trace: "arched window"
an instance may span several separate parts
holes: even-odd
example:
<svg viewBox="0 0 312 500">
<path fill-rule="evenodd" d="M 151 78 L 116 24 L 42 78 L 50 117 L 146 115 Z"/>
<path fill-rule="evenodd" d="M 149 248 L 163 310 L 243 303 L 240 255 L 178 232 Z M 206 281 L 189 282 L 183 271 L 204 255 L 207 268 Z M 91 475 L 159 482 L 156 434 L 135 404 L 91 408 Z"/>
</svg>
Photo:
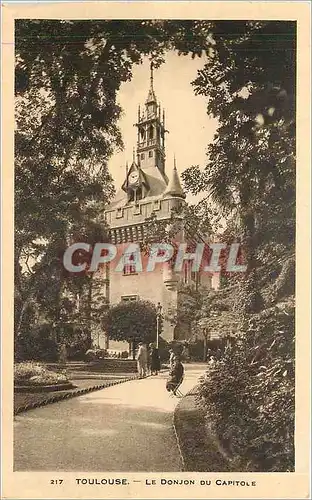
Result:
<svg viewBox="0 0 312 500">
<path fill-rule="evenodd" d="M 153 139 L 154 137 L 154 127 L 151 125 L 150 124 L 149 131 L 149 139 Z"/>
</svg>

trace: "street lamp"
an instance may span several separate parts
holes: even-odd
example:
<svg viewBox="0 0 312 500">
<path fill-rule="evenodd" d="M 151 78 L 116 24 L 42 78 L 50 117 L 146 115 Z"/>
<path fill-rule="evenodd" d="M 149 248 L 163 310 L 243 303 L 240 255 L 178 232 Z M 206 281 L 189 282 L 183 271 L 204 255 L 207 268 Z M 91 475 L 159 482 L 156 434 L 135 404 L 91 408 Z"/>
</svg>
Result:
<svg viewBox="0 0 312 500">
<path fill-rule="evenodd" d="M 156 334 L 156 347 L 159 348 L 159 322 L 161 315 L 162 307 L 159 301 L 156 308 L 156 323 L 157 327 Z"/>
</svg>

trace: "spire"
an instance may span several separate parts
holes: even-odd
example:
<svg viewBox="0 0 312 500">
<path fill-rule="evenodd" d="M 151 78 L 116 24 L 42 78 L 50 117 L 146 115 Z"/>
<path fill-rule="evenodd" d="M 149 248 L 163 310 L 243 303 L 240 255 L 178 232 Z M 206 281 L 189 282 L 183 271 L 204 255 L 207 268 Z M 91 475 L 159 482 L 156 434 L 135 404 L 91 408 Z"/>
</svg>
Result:
<svg viewBox="0 0 312 500">
<path fill-rule="evenodd" d="M 135 147 L 133 147 L 132 160 L 131 166 L 129 170 L 129 172 L 132 172 L 133 170 L 137 171 L 140 170 L 140 166 L 139 155 L 138 156 Z"/>
<path fill-rule="evenodd" d="M 174 165 L 171 178 L 167 186 L 166 190 L 164 194 L 166 196 L 173 196 L 182 198 L 186 198 L 182 188 L 176 166 L 176 159 L 174 155 Z"/>
<path fill-rule="evenodd" d="M 153 91 L 153 63 L 151 60 L 150 69 L 150 87 Z"/>
<path fill-rule="evenodd" d="M 128 187 L 128 175 L 129 171 L 128 160 L 126 163 L 126 187 Z"/>
<path fill-rule="evenodd" d="M 150 103 L 157 102 L 153 86 L 153 62 L 151 62 L 150 67 L 150 87 L 147 98 L 146 103 Z"/>
</svg>

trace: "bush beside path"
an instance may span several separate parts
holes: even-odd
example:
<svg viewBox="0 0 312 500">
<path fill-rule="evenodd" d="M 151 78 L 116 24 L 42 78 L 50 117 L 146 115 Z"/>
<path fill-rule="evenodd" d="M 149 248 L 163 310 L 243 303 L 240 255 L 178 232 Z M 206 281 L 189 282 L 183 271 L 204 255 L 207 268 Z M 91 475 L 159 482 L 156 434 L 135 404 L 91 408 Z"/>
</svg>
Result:
<svg viewBox="0 0 312 500">
<path fill-rule="evenodd" d="M 204 472 L 224 472 L 229 471 L 229 463 L 222 451 L 214 433 L 209 433 L 207 427 L 204 410 L 196 402 L 198 395 L 198 387 L 191 391 L 179 402 L 174 413 L 174 423 L 183 463 L 183 471 Z"/>
</svg>

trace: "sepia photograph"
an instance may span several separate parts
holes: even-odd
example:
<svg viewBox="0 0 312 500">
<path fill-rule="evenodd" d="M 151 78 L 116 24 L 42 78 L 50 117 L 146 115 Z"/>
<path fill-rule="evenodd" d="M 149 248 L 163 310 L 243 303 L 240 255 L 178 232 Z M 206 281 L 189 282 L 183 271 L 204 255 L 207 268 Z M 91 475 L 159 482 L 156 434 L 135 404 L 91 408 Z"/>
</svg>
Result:
<svg viewBox="0 0 312 500">
<path fill-rule="evenodd" d="M 14 28 L 14 297 L 13 473 L 51 473 L 50 482 L 60 494 L 65 473 L 76 472 L 74 488 L 83 487 L 91 499 L 94 487 L 115 487 L 116 499 L 130 482 L 127 473 L 144 473 L 133 482 L 150 486 L 198 486 L 208 499 L 210 487 L 227 487 L 227 495 L 254 495 L 258 473 L 286 473 L 290 476 L 299 470 L 295 450 L 296 343 L 298 332 L 296 326 L 296 160 L 298 23 L 293 19 L 228 19 L 166 18 L 76 18 L 73 7 L 72 16 L 15 18 Z"/>
</svg>

